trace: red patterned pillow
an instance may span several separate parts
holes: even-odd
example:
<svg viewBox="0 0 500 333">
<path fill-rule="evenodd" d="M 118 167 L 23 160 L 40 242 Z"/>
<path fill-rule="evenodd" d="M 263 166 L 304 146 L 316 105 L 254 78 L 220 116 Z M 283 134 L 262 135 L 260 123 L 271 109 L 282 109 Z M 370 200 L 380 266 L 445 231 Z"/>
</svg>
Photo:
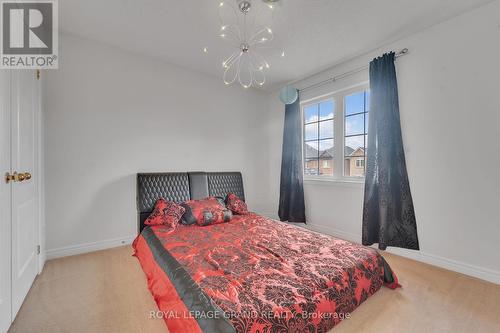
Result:
<svg viewBox="0 0 500 333">
<path fill-rule="evenodd" d="M 144 223 L 146 225 L 154 226 L 155 225 L 165 225 L 174 228 L 177 226 L 182 217 L 185 212 L 185 208 L 180 205 L 173 202 L 167 201 L 163 198 L 159 198 L 156 203 L 154 210 Z"/>
<path fill-rule="evenodd" d="M 234 213 L 240 215 L 245 215 L 249 213 L 246 203 L 233 193 L 229 193 L 226 198 L 226 204 L 227 208 L 231 210 Z"/>
<path fill-rule="evenodd" d="M 231 211 L 227 209 L 219 199 L 214 197 L 209 197 L 201 200 L 191 200 L 184 203 L 182 205 L 185 209 L 185 213 L 182 218 L 182 223 L 188 225 L 196 224 L 200 226 L 206 226 L 208 225 L 229 222 L 232 217 Z"/>
</svg>

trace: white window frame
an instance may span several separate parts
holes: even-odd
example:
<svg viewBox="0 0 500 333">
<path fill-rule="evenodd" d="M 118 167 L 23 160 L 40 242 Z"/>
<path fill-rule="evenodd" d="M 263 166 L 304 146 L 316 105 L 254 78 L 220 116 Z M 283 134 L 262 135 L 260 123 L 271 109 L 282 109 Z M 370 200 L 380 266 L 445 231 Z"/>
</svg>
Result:
<svg viewBox="0 0 500 333">
<path fill-rule="evenodd" d="M 365 162 L 365 158 L 360 158 L 356 157 L 356 167 L 360 168 L 363 167 L 364 167 Z"/>
<path fill-rule="evenodd" d="M 305 100 L 300 102 L 301 118 L 301 139 L 303 176 L 305 181 L 318 181 L 337 182 L 360 183 L 364 183 L 365 177 L 344 176 L 345 160 L 345 102 L 345 97 L 364 90 L 369 90 L 369 82 L 366 81 L 361 83 L 326 94 Z M 304 109 L 308 106 L 333 99 L 335 107 L 334 112 L 334 157 L 333 161 L 334 171 L 333 175 L 308 175 L 304 174 L 305 161 L 304 142 Z"/>
</svg>

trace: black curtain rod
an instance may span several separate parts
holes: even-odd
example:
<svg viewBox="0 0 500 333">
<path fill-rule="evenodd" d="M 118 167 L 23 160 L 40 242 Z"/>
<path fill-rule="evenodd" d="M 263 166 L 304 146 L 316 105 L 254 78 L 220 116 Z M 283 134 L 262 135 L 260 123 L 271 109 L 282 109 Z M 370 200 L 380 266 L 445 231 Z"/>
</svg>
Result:
<svg viewBox="0 0 500 333">
<path fill-rule="evenodd" d="M 322 81 L 303 88 L 298 90 L 301 92 L 322 86 L 329 83 L 332 83 L 340 79 L 342 79 L 363 71 L 369 68 L 369 65 L 366 65 L 355 69 Z M 405 55 L 409 53 L 408 47 L 403 49 L 395 53 L 395 57 L 398 58 Z"/>
</svg>

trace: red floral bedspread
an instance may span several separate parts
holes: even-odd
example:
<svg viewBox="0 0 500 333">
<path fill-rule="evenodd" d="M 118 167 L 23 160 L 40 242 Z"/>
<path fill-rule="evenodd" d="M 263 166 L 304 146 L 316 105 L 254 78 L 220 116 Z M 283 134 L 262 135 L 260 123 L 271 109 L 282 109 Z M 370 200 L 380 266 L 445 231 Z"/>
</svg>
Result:
<svg viewBox="0 0 500 333">
<path fill-rule="evenodd" d="M 245 216 L 234 216 L 230 223 L 202 227 L 196 226 L 179 226 L 174 230 L 164 227 L 152 227 L 153 231 L 170 254 L 185 268 L 192 278 L 215 303 L 226 313 L 237 332 L 326 332 L 344 318 L 384 284 L 384 260 L 376 250 L 252 214 Z"/>
</svg>

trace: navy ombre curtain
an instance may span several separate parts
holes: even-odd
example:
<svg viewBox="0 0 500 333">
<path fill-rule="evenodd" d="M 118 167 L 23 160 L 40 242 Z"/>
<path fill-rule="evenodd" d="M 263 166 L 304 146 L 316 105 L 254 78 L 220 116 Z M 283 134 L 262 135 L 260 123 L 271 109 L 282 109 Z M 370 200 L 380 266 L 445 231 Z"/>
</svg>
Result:
<svg viewBox="0 0 500 333">
<path fill-rule="evenodd" d="M 300 96 L 296 102 L 285 107 L 285 115 L 282 154 L 280 191 L 279 210 L 278 214 L 281 221 L 306 223 L 303 184 L 302 158 L 301 139 L 301 125 Z"/>
<path fill-rule="evenodd" d="M 380 249 L 384 250 L 389 246 L 419 250 L 416 221 L 407 172 L 400 122 L 398 92 L 395 65 L 394 66 L 395 56 L 393 52 L 374 59 L 370 64 L 370 79 L 371 103 L 368 136 L 367 161 L 363 217 L 362 239 L 363 245 L 371 245 L 377 242 Z"/>
</svg>

